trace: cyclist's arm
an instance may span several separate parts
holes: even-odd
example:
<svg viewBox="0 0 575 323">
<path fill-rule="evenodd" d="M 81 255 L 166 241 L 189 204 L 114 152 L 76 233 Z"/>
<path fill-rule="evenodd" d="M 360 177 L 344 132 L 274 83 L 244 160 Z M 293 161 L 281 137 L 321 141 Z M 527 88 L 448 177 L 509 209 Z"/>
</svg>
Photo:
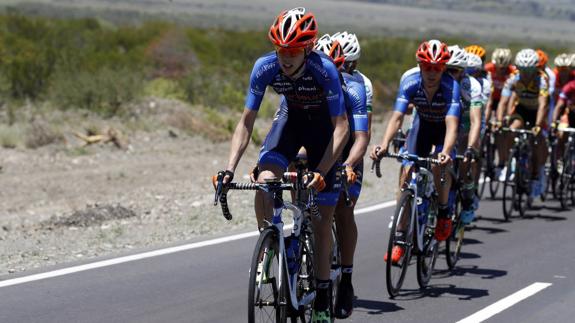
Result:
<svg viewBox="0 0 575 323">
<path fill-rule="evenodd" d="M 493 100 L 492 95 L 490 95 L 487 101 L 485 109 L 485 118 L 486 122 L 488 122 L 490 121 L 493 109 Z"/>
<path fill-rule="evenodd" d="M 541 127 L 543 124 L 545 120 L 547 115 L 548 115 L 547 110 L 548 96 L 540 95 L 538 98 L 538 102 L 539 104 L 537 114 L 536 122 L 535 126 Z"/>
<path fill-rule="evenodd" d="M 387 126 L 386 131 L 384 135 L 380 146 L 384 149 L 389 148 L 389 144 L 394 137 L 398 130 L 401 126 L 403 121 L 404 114 L 398 111 L 394 111 L 391 116 Z"/>
<path fill-rule="evenodd" d="M 479 149 L 479 140 L 481 128 L 482 115 L 481 114 L 481 104 L 477 107 L 471 107 L 470 112 L 470 127 L 467 146 L 476 148 L 474 149 Z"/>
<path fill-rule="evenodd" d="M 369 142 L 368 135 L 367 131 L 354 131 L 353 134 L 354 138 L 354 142 L 351 148 L 348 158 L 344 162 L 344 164 L 355 166 L 362 160 L 367 148 Z"/>
<path fill-rule="evenodd" d="M 347 141 L 349 133 L 349 127 L 347 117 L 345 113 L 339 116 L 332 117 L 332 122 L 334 125 L 333 135 L 317 168 L 324 176 L 329 171 L 335 162 L 338 157 L 340 156 Z"/>
<path fill-rule="evenodd" d="M 509 97 L 505 108 L 507 117 L 508 116 L 511 116 L 515 111 L 515 107 L 517 100 L 518 97 L 516 92 L 513 92 Z"/>
<path fill-rule="evenodd" d="M 368 120 L 368 124 L 367 139 L 368 143 L 370 142 L 371 138 L 372 120 L 372 112 L 368 112 L 367 114 Z"/>
<path fill-rule="evenodd" d="M 561 98 L 559 98 L 553 112 L 553 117 L 552 121 L 554 122 L 557 121 L 562 114 L 565 107 L 565 100 Z"/>
<path fill-rule="evenodd" d="M 445 117 L 446 131 L 442 153 L 445 155 L 450 155 L 450 153 L 453 149 L 457 136 L 457 132 L 459 125 L 459 118 L 455 116 L 449 115 Z"/>
<path fill-rule="evenodd" d="M 227 170 L 234 172 L 240 159 L 248 145 L 250 139 L 257 114 L 257 110 L 245 108 L 233 134 L 231 144 L 230 152 L 228 162 Z"/>
</svg>

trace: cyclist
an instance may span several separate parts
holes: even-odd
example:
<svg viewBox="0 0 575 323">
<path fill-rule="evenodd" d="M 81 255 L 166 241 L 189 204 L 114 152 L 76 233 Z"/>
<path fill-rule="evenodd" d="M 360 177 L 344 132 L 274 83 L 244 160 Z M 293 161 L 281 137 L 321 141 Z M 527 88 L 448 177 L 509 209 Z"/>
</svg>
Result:
<svg viewBox="0 0 575 323">
<path fill-rule="evenodd" d="M 356 34 L 345 32 L 339 32 L 332 35 L 332 38 L 338 41 L 341 45 L 343 49 L 345 57 L 344 69 L 350 74 L 359 74 L 364 81 L 366 94 L 366 104 L 368 119 L 368 139 L 371 139 L 371 126 L 373 106 L 373 86 L 371 80 L 357 69 L 358 62 L 361 54 L 361 48 Z"/>
<path fill-rule="evenodd" d="M 548 125 L 552 119 L 553 110 L 555 105 L 555 91 L 556 79 L 555 74 L 551 68 L 547 66 L 548 58 L 547 54 L 541 49 L 537 49 L 536 51 L 539 58 L 538 68 L 545 74 L 548 79 L 549 90 L 548 117 Z"/>
<path fill-rule="evenodd" d="M 491 126 L 491 122 L 497 120 L 497 111 L 501 97 L 501 93 L 506 81 L 516 72 L 516 68 L 512 63 L 513 58 L 511 50 L 507 48 L 496 48 L 492 54 L 491 58 L 491 62 L 484 65 L 491 83 L 490 95 L 485 107 L 485 121 L 490 128 Z M 495 170 L 495 178 L 500 178 L 502 170 L 504 167 L 504 161 L 502 158 L 498 158 L 498 164 Z M 495 142 L 500 142 L 504 139 L 501 134 L 497 133 L 495 135 Z M 502 145 L 497 145 L 497 150 L 500 157 L 501 155 Z M 505 110 L 503 115 L 506 116 Z"/>
<path fill-rule="evenodd" d="M 524 49 L 517 53 L 515 60 L 515 65 L 519 71 L 507 80 L 503 89 L 497 112 L 498 126 L 502 122 L 505 111 L 510 115 L 510 128 L 515 129 L 531 126 L 538 144 L 533 146 L 532 163 L 532 196 L 539 195 L 541 188 L 539 178 L 548 154 L 546 144 L 541 129 L 545 123 L 549 93 L 548 89 L 547 78 L 538 67 L 539 58 L 535 50 L 529 49 Z M 503 148 L 499 151 L 502 161 L 507 161 L 510 149 L 512 145 L 514 136 L 510 134 L 506 134 L 502 143 Z M 504 181 L 508 170 L 504 167 L 499 180 Z"/>
<path fill-rule="evenodd" d="M 571 80 L 575 79 L 575 75 L 573 74 L 573 70 L 572 64 L 575 64 L 572 60 L 575 55 L 571 55 L 564 53 L 557 56 L 554 61 L 554 67 L 553 71 L 556 79 L 555 87 L 557 90 L 555 93 L 554 102 L 557 102 L 559 94 L 565 85 Z"/>
<path fill-rule="evenodd" d="M 447 167 L 451 162 L 451 154 L 455 144 L 460 112 L 460 92 L 458 83 L 450 76 L 444 73 L 446 64 L 450 57 L 446 44 L 436 40 L 430 40 L 421 43 L 416 53 L 416 57 L 420 68 L 420 72 L 414 72 L 405 77 L 400 83 L 393 113 L 391 117 L 380 145 L 374 146 L 370 153 L 370 157 L 374 160 L 378 160 L 387 153 L 389 144 L 401 125 L 403 117 L 409 104 L 413 102 L 415 109 L 415 116 L 408 136 L 407 145 L 408 153 L 424 157 L 429 156 L 432 151 L 438 153 L 438 157 L 441 161 L 440 167 L 433 166 L 435 182 L 439 195 L 439 208 L 435 233 L 437 240 L 442 241 L 447 239 L 451 233 L 452 225 L 450 217 L 448 201 L 451 182 L 450 176 L 445 177 L 446 183 L 441 184 L 440 168 Z M 405 251 L 399 246 L 395 246 L 392 252 L 392 262 L 398 262 Z M 408 177 L 410 167 L 405 167 L 401 180 L 403 184 Z M 407 223 L 399 223 L 405 227 Z"/>
<path fill-rule="evenodd" d="M 317 295 L 313 305 L 312 322 L 322 322 L 330 320 L 328 292 L 331 258 L 330 252 L 332 243 L 331 230 L 333 213 L 339 192 L 332 189 L 335 172 L 333 165 L 346 144 L 348 133 L 348 125 L 339 73 L 333 62 L 323 54 L 314 51 L 313 47 L 317 34 L 317 23 L 314 15 L 301 7 L 281 12 L 270 27 L 268 35 L 276 50 L 257 59 L 252 72 L 244 110 L 233 135 L 224 183 L 230 182 L 239 161 L 249 142 L 258 110 L 267 86 L 271 86 L 277 93 L 285 97 L 287 104 L 277 111 L 273 124 L 262 147 L 257 166 L 257 179 L 259 183 L 273 177 L 280 178 L 290 160 L 296 156 L 300 147 L 306 147 L 309 160 L 308 166 L 314 171 L 309 186 L 319 191 L 317 201 L 322 219 L 313 224 L 316 241 L 316 279 Z M 272 202 L 270 195 L 257 190 L 255 201 L 255 209 L 259 228 L 265 227 L 265 219 L 271 218 Z"/>
<path fill-rule="evenodd" d="M 356 34 L 349 33 L 345 31 L 331 35 L 325 35 L 318 41 L 316 48 L 322 50 L 337 62 L 341 60 L 337 56 L 337 44 L 341 45 L 343 52 L 343 63 L 338 66 L 342 72 L 345 87 L 346 107 L 350 128 L 352 135 L 342 155 L 343 164 L 348 175 L 349 193 L 352 202 L 351 206 L 347 206 L 343 194 L 339 198 L 335 213 L 335 217 L 338 240 L 340 244 L 342 277 L 337 290 L 337 297 L 334 310 L 335 317 L 341 319 L 349 317 L 352 313 L 353 307 L 354 290 L 352 283 L 353 261 L 357 240 L 357 228 L 354 216 L 354 209 L 361 191 L 363 176 L 363 158 L 368 146 L 371 121 L 371 104 L 372 96 L 371 81 L 356 69 L 361 50 Z"/>
<path fill-rule="evenodd" d="M 471 223 L 474 217 L 475 179 L 479 170 L 475 161 L 478 156 L 482 123 L 482 109 L 485 103 L 482 87 L 479 81 L 472 76 L 465 74 L 469 56 L 479 57 L 473 54 L 467 54 L 465 50 L 456 45 L 448 47 L 451 55 L 450 59 L 447 63 L 447 72 L 460 84 L 461 108 L 461 115 L 459 121 L 460 125 L 458 133 L 458 146 L 457 151 L 464 152 L 465 159 L 461 165 L 460 174 L 463 180 L 464 184 L 462 188 L 462 205 L 461 218 L 464 223 Z M 471 166 L 473 176 L 469 179 L 465 175 Z"/>
</svg>

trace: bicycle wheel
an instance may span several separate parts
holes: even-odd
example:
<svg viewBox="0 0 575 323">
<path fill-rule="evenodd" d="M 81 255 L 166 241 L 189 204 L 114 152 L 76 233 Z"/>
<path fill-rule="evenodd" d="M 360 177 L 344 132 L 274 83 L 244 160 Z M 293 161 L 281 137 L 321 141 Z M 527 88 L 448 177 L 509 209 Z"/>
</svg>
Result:
<svg viewBox="0 0 575 323">
<path fill-rule="evenodd" d="M 403 191 L 396 209 L 391 229 L 387 251 L 386 274 L 386 285 L 389 296 L 393 298 L 399 293 L 410 261 L 412 249 L 413 237 L 413 231 L 408 229 L 412 220 L 412 207 L 413 197 L 411 191 Z M 394 246 L 398 246 L 404 249 L 404 253 L 397 263 L 393 263 L 392 258 L 392 251 Z M 406 226 L 406 230 L 400 231 L 398 227 L 400 223 Z"/>
<path fill-rule="evenodd" d="M 559 183 L 558 195 L 561 206 L 563 209 L 567 209 L 569 200 L 573 198 L 573 194 L 572 187 L 573 189 L 572 178 L 572 162 L 570 154 L 566 151 L 563 161 L 563 170 L 561 176 L 560 174 Z"/>
<path fill-rule="evenodd" d="M 516 205 L 517 186 L 514 178 L 515 174 L 514 166 L 516 165 L 516 158 L 515 154 L 512 154 L 508 161 L 507 166 L 507 172 L 504 184 L 503 191 L 503 213 L 505 222 L 509 220 Z"/>
<path fill-rule="evenodd" d="M 438 254 L 438 248 L 439 242 L 435 239 L 434 234 L 435 223 L 431 223 L 429 218 L 424 232 L 424 246 L 423 251 L 418 254 L 417 259 L 417 280 L 421 289 L 425 289 L 430 281 Z M 437 202 L 433 197 L 428 210 L 433 210 L 437 215 Z"/>
<path fill-rule="evenodd" d="M 461 204 L 461 200 L 459 194 L 457 194 L 452 217 L 453 225 L 453 231 L 449 238 L 446 241 L 446 246 L 445 251 L 446 261 L 449 269 L 452 270 L 455 266 L 458 261 L 461 249 L 463 243 L 464 233 L 464 226 L 460 218 Z"/>
<path fill-rule="evenodd" d="M 477 188 L 477 195 L 480 200 L 482 199 L 484 193 L 490 179 L 488 181 L 488 172 L 489 168 L 488 167 L 490 156 L 489 151 L 489 147 L 488 136 L 485 136 L 482 141 L 481 146 L 481 159 L 480 176 Z"/>
<path fill-rule="evenodd" d="M 339 284 L 341 280 L 342 271 L 341 266 L 341 253 L 337 236 L 337 232 L 335 222 L 332 226 L 332 237 L 333 241 L 332 252 L 332 261 L 331 265 L 330 278 L 331 282 L 329 290 L 329 294 L 331 297 L 331 301 L 329 305 L 330 313 L 334 313 L 334 305 L 336 301 L 338 290 Z M 332 323 L 335 318 L 332 314 Z"/>
<path fill-rule="evenodd" d="M 307 302 L 303 302 L 303 303 L 298 310 L 300 319 L 302 323 L 309 322 L 311 321 L 312 309 L 312 304 L 313 298 L 311 298 L 316 289 L 315 284 L 314 247 L 314 243 L 313 232 L 310 231 L 311 223 L 302 227 L 302 232 L 300 236 L 300 245 L 301 265 L 299 271 L 297 285 L 297 296 L 298 300 L 310 300 Z M 292 316 L 292 323 L 298 322 L 294 315 Z"/>
<path fill-rule="evenodd" d="M 261 232 L 253 254 L 250 271 L 248 301 L 248 322 L 287 322 L 287 310 L 286 305 L 288 300 L 287 279 L 285 274 L 281 290 L 278 289 L 279 281 L 279 251 L 278 236 L 274 227 L 268 227 Z"/>
</svg>

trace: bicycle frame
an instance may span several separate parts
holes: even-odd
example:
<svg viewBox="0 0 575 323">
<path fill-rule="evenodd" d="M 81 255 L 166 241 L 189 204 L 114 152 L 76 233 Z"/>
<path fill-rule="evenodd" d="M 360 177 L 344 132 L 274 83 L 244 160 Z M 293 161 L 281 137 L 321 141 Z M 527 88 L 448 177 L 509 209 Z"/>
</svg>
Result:
<svg viewBox="0 0 575 323">
<path fill-rule="evenodd" d="M 418 251 L 423 251 L 424 247 L 424 242 L 423 242 L 425 226 L 423 225 L 426 223 L 428 214 L 420 215 L 418 211 L 418 199 L 428 199 L 424 196 L 420 196 L 418 185 L 418 179 L 423 180 L 424 177 L 427 181 L 425 189 L 435 191 L 435 186 L 433 180 L 433 176 L 432 172 L 423 167 L 420 166 L 415 162 L 412 167 L 414 167 L 411 173 L 411 177 L 407 188 L 402 188 L 402 191 L 411 191 L 413 198 L 411 208 L 411 218 L 413 219 L 410 224 L 409 232 L 413 232 L 415 229 L 417 239 L 416 242 Z"/>
</svg>

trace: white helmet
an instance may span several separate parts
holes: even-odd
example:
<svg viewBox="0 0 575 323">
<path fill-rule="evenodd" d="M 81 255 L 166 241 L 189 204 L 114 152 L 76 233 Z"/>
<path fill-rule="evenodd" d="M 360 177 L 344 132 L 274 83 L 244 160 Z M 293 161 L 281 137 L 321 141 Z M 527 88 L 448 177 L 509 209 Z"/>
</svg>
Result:
<svg viewBox="0 0 575 323">
<path fill-rule="evenodd" d="M 344 32 L 339 32 L 332 35 L 332 39 L 338 41 L 341 45 L 343 49 L 346 61 L 355 61 L 359 59 L 361 52 L 361 48 L 358 39 L 356 35 L 352 33 L 348 33 L 347 31 L 342 31 Z"/>
<path fill-rule="evenodd" d="M 518 52 L 515 58 L 515 65 L 519 68 L 524 68 L 537 67 L 538 61 L 539 61 L 539 57 L 536 51 L 532 49 L 522 49 L 522 50 Z"/>
<path fill-rule="evenodd" d="M 510 65 L 512 61 L 512 53 L 510 49 L 504 48 L 496 48 L 492 54 L 491 60 L 494 65 L 501 67 L 506 67 Z"/>
<path fill-rule="evenodd" d="M 327 55 L 329 55 L 330 50 L 332 46 L 332 39 L 330 35 L 329 34 L 325 34 L 319 38 L 316 42 L 316 43 L 314 47 L 315 49 L 325 53 Z"/>
<path fill-rule="evenodd" d="M 571 54 L 571 67 L 574 68 L 575 68 L 575 53 Z"/>
<path fill-rule="evenodd" d="M 564 53 L 563 53 L 559 55 L 554 59 L 554 63 L 555 67 L 570 67 L 572 63 L 572 56 L 568 54 Z"/>
<path fill-rule="evenodd" d="M 452 45 L 454 46 L 449 46 L 448 49 L 450 54 L 450 58 L 446 65 L 449 67 L 458 67 L 464 69 L 468 66 L 468 56 L 466 51 L 462 48 L 461 48 L 457 45 Z"/>
<path fill-rule="evenodd" d="M 471 69 L 475 69 L 482 68 L 483 64 L 483 62 L 479 56 L 475 54 L 468 53 L 467 63 L 467 67 Z"/>
</svg>

